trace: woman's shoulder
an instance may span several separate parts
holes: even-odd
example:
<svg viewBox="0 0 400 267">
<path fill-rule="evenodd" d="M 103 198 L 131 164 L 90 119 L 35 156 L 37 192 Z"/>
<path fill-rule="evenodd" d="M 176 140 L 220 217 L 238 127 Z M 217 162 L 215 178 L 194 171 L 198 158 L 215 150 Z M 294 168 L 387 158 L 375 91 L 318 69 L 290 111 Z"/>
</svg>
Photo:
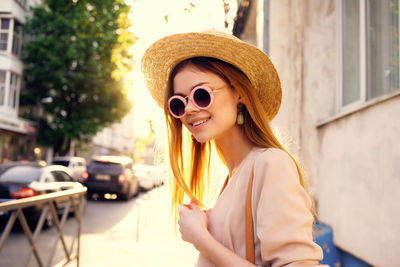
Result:
<svg viewBox="0 0 400 267">
<path fill-rule="evenodd" d="M 268 188 L 268 190 L 275 190 L 280 192 L 283 194 L 289 188 L 300 185 L 299 174 L 295 161 L 292 158 L 289 153 L 281 149 L 275 148 L 269 148 L 257 151 L 257 155 L 258 154 L 254 160 L 253 166 L 254 180 L 256 187 L 261 188 Z"/>
<path fill-rule="evenodd" d="M 268 164 L 284 164 L 282 165 L 289 164 L 294 164 L 293 160 L 289 154 L 285 151 L 281 149 L 277 148 L 256 148 L 253 156 L 254 158 L 254 165 L 257 166 Z"/>
</svg>

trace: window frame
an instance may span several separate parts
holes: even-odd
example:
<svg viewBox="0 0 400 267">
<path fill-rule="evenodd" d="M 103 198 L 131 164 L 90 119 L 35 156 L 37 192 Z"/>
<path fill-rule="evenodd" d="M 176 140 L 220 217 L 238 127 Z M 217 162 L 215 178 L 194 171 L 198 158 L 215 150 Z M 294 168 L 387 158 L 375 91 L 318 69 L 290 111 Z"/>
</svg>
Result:
<svg viewBox="0 0 400 267">
<path fill-rule="evenodd" d="M 2 83 L 0 83 L 0 87 L 2 90 L 0 89 L 0 107 L 4 107 L 6 104 L 6 98 L 7 82 L 7 71 L 2 69 L 0 69 L 0 72 L 4 72 L 4 82 Z"/>
<path fill-rule="evenodd" d="M 386 100 L 395 96 L 400 95 L 400 88 L 387 93 L 384 93 L 378 96 L 369 99 L 367 98 L 368 86 L 367 82 L 368 76 L 367 77 L 368 69 L 368 53 L 367 49 L 369 40 L 367 34 L 367 3 L 368 0 L 358 0 L 360 5 L 359 4 L 360 36 L 359 44 L 360 50 L 360 77 L 359 75 L 360 83 L 360 98 L 354 102 L 344 105 L 343 100 L 343 29 L 342 31 L 344 17 L 343 10 L 343 0 L 337 0 L 337 36 L 338 58 L 337 65 L 338 69 L 337 76 L 338 85 L 336 107 L 337 113 L 345 115 Z M 399 13 L 400 11 L 400 4 L 399 6 Z M 399 26 L 399 32 L 400 30 L 400 24 Z"/>
<path fill-rule="evenodd" d="M 0 53 L 7 53 L 19 58 L 21 57 L 22 47 L 24 42 L 23 37 L 24 25 L 14 17 L 10 15 L 0 14 L 0 23 L 2 19 L 9 19 L 9 25 L 8 29 L 5 30 L 1 29 L 1 22 L 0 25 L 0 33 L 7 33 L 7 46 L 5 50 L 0 50 Z M 18 43 L 17 44 L 14 42 L 18 41 Z"/>
<path fill-rule="evenodd" d="M 8 110 L 8 112 L 16 112 L 19 108 L 19 99 L 21 87 L 22 77 L 23 76 L 19 74 L 10 70 L 0 69 L 0 71 L 5 72 L 5 79 L 4 88 L 3 103 L 0 102 L 0 110 L 4 110 L 4 111 Z"/>
<path fill-rule="evenodd" d="M 21 75 L 18 74 L 11 71 L 10 72 L 9 84 L 8 91 L 8 99 L 7 104 L 9 108 L 13 110 L 17 110 L 19 106 L 19 95 L 21 79 Z"/>
<path fill-rule="evenodd" d="M 14 19 L 12 20 L 14 21 L 13 26 L 12 38 L 11 47 L 11 53 L 19 58 L 21 57 L 22 46 L 23 42 L 23 25 Z"/>
<path fill-rule="evenodd" d="M 7 35 L 7 43 L 6 41 L 7 46 L 6 49 L 0 49 L 0 52 L 4 52 L 8 53 L 12 50 L 10 50 L 12 43 L 10 40 L 12 38 L 13 24 L 13 18 L 9 16 L 0 15 L 0 34 L 2 34 L 6 33 Z M 8 29 L 2 29 L 2 25 L 1 21 L 4 19 L 8 19 L 9 20 L 9 24 Z M 11 38 L 10 37 L 11 35 Z"/>
</svg>

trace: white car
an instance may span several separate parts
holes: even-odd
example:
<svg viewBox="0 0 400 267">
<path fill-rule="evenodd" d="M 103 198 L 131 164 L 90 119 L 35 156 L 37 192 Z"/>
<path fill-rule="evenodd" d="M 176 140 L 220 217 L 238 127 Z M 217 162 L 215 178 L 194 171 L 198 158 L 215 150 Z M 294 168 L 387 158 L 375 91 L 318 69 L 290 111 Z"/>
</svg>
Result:
<svg viewBox="0 0 400 267">
<path fill-rule="evenodd" d="M 134 174 L 138 179 L 141 190 L 149 190 L 157 186 L 163 185 L 167 177 L 167 172 L 165 167 L 163 166 L 148 165 L 140 164 L 135 164 L 133 167 L 133 172 Z"/>
<path fill-rule="evenodd" d="M 72 172 L 72 176 L 75 182 L 76 181 L 82 181 L 82 174 L 86 172 L 87 170 L 86 160 L 85 159 L 81 157 L 76 157 L 67 156 L 63 157 L 55 157 L 52 162 L 52 164 L 65 166 L 66 167 Z"/>
<path fill-rule="evenodd" d="M 51 165 L 45 166 L 30 164 L 25 164 L 21 163 L 14 166 L 10 167 L 0 175 L 0 202 L 4 202 L 16 199 L 21 199 L 56 192 L 60 192 L 64 190 L 82 188 L 83 186 L 81 183 L 72 181 L 72 174 L 68 168 L 58 165 Z M 31 206 L 23 209 L 24 214 L 29 223 L 36 224 L 40 218 L 43 207 L 43 203 L 36 206 Z M 68 202 L 63 200 L 61 201 L 55 201 L 56 214 L 61 215 Z M 53 217 L 49 214 L 45 219 L 46 226 L 50 227 L 54 224 Z M 6 217 L 10 215 L 8 213 L 2 215 Z"/>
</svg>

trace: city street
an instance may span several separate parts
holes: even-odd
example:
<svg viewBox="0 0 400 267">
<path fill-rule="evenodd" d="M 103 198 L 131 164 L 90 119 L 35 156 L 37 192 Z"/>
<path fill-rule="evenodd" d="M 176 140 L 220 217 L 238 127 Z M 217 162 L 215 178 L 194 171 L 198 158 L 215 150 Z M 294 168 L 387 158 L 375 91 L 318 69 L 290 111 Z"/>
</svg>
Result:
<svg viewBox="0 0 400 267">
<path fill-rule="evenodd" d="M 197 256 L 195 249 L 189 244 L 182 241 L 175 235 L 170 217 L 170 202 L 168 186 L 162 186 L 147 192 L 143 193 L 127 202 L 116 200 L 89 200 L 84 216 L 83 227 L 81 238 L 81 253 L 80 266 L 139 266 L 143 267 L 160 266 L 193 266 Z M 0 266 L 23 266 L 29 253 L 28 240 L 21 231 L 14 231 L 10 236 L 0 255 Z M 57 230 L 53 228 L 43 231 L 38 242 L 39 250 L 46 264 L 48 255 L 42 251 L 50 251 L 57 234 Z M 72 242 L 71 234 L 76 232 L 77 224 L 74 218 L 70 216 L 64 228 L 68 245 Z M 63 262 L 63 252 L 62 245 L 58 242 L 57 251 L 52 267 Z M 30 266 L 37 266 L 35 259 L 32 257 Z M 76 266 L 74 262 L 67 266 Z"/>
</svg>

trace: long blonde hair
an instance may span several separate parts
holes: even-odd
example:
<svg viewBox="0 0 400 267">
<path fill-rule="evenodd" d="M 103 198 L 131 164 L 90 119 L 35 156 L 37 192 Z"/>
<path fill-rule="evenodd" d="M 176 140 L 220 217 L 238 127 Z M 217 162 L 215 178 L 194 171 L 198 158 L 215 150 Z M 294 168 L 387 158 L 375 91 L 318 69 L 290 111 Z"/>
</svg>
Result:
<svg viewBox="0 0 400 267">
<path fill-rule="evenodd" d="M 218 59 L 206 57 L 195 57 L 180 62 L 173 70 L 169 78 L 167 89 L 167 96 L 165 100 L 164 107 L 167 124 L 167 128 L 169 148 L 169 156 L 173 179 L 171 180 L 172 198 L 172 208 L 176 219 L 177 211 L 177 207 L 184 201 L 184 193 L 197 204 L 203 207 L 203 198 L 209 179 L 209 173 L 212 142 L 200 143 L 191 138 L 187 138 L 189 149 L 187 155 L 183 156 L 183 130 L 181 121 L 173 117 L 169 114 L 167 103 L 169 97 L 173 96 L 173 80 L 177 73 L 186 66 L 191 65 L 202 71 L 212 72 L 229 84 L 241 95 L 244 106 L 242 110 L 244 117 L 244 124 L 242 127 L 244 134 L 255 146 L 265 148 L 278 148 L 287 152 L 295 163 L 299 174 L 300 184 L 306 189 L 305 180 L 306 176 L 302 168 L 296 160 L 284 147 L 275 136 L 270 127 L 267 115 L 256 93 L 246 75 L 234 66 Z M 315 214 L 314 207 L 312 211 Z"/>
</svg>

